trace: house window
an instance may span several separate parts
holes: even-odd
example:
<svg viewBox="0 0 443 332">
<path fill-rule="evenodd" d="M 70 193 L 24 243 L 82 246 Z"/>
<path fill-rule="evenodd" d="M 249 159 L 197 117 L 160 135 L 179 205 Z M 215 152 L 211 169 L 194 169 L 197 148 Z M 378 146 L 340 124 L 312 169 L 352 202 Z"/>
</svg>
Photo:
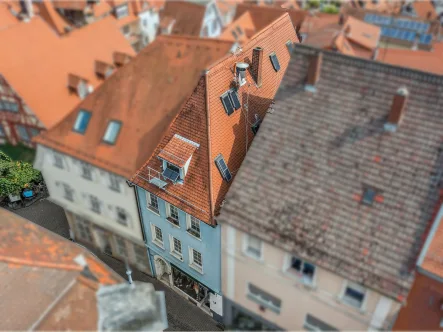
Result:
<svg viewBox="0 0 443 332">
<path fill-rule="evenodd" d="M 86 222 L 80 220 L 80 218 L 76 218 L 76 223 L 78 234 L 81 239 L 86 241 L 90 243 L 93 243 L 93 239 L 92 234 Z"/>
<path fill-rule="evenodd" d="M 231 32 L 235 40 L 239 39 L 238 38 L 237 34 L 233 29 Z"/>
<path fill-rule="evenodd" d="M 179 226 L 179 215 L 178 208 L 170 204 L 167 204 L 167 219 L 172 223 L 177 226 Z"/>
<path fill-rule="evenodd" d="M 166 167 L 162 174 L 164 177 L 174 182 L 178 180 L 180 176 L 180 168 L 168 162 L 166 162 Z"/>
<path fill-rule="evenodd" d="M 181 260 L 182 258 L 182 245 L 181 241 L 176 238 L 172 236 L 170 236 L 171 254 Z"/>
<path fill-rule="evenodd" d="M 63 157 L 58 153 L 54 152 L 53 157 L 54 155 L 54 166 L 58 167 L 58 168 L 62 169 L 64 168 L 63 163 Z"/>
<path fill-rule="evenodd" d="M 30 141 L 30 137 L 27 131 L 26 127 L 25 127 L 21 125 L 15 125 L 15 126 L 17 133 L 21 140 L 26 141 L 26 142 Z"/>
<path fill-rule="evenodd" d="M 115 142 L 119 133 L 121 127 L 121 123 L 122 122 L 113 120 L 109 122 L 107 128 L 103 137 L 103 141 L 106 143 L 111 144 L 115 144 Z"/>
<path fill-rule="evenodd" d="M 331 326 L 317 318 L 309 314 L 307 314 L 305 318 L 304 324 L 303 326 L 306 330 L 311 331 L 339 331 L 336 328 Z"/>
<path fill-rule="evenodd" d="M 138 264 L 144 268 L 146 268 L 148 260 L 147 252 L 145 248 L 144 247 L 134 246 L 134 251 L 135 257 L 137 264 Z"/>
<path fill-rule="evenodd" d="M 122 33 L 126 36 L 128 36 L 130 33 L 130 26 L 128 25 L 126 25 L 122 27 Z"/>
<path fill-rule="evenodd" d="M 84 134 L 87 128 L 89 122 L 92 115 L 91 112 L 89 112 L 84 110 L 80 110 L 78 114 L 74 125 L 73 130 L 79 133 Z"/>
<path fill-rule="evenodd" d="M 158 246 L 162 248 L 164 248 L 163 245 L 163 241 L 162 230 L 158 227 L 152 224 L 151 225 L 151 229 L 153 242 Z"/>
<path fill-rule="evenodd" d="M 220 96 L 221 101 L 228 116 L 232 114 L 234 110 L 238 110 L 241 106 L 239 98 L 237 92 L 233 89 L 231 89 Z"/>
<path fill-rule="evenodd" d="M 245 247 L 244 249 L 246 254 L 258 260 L 262 258 L 262 241 L 258 238 L 254 236 L 248 235 L 246 235 L 245 240 Z"/>
<path fill-rule="evenodd" d="M 158 201 L 158 197 L 154 195 L 151 193 L 147 192 L 147 207 L 152 211 L 157 214 L 159 214 L 159 208 Z"/>
<path fill-rule="evenodd" d="M 286 271 L 290 273 L 293 273 L 298 276 L 302 277 L 304 283 L 307 284 L 312 284 L 313 282 L 316 268 L 315 265 L 311 264 L 300 259 L 292 255 L 289 259 L 288 266 Z"/>
<path fill-rule="evenodd" d="M 218 34 L 217 33 L 218 26 L 218 22 L 216 19 L 212 21 L 211 26 L 211 31 L 212 35 Z"/>
<path fill-rule="evenodd" d="M 290 54 L 292 54 L 292 53 L 294 49 L 294 45 L 292 41 L 290 40 L 289 39 L 286 43 L 287 48 Z"/>
<path fill-rule="evenodd" d="M 64 198 L 72 202 L 74 201 L 74 191 L 72 187 L 67 184 L 63 184 L 64 192 Z"/>
<path fill-rule="evenodd" d="M 189 215 L 187 215 L 187 220 L 188 218 L 187 225 L 187 232 L 192 235 L 198 238 L 200 238 L 201 234 L 200 233 L 200 221 L 193 216 Z"/>
<path fill-rule="evenodd" d="M 91 210 L 96 213 L 99 214 L 101 213 L 100 201 L 99 200 L 96 196 L 90 195 L 90 198 Z"/>
<path fill-rule="evenodd" d="M 143 19 L 143 21 L 142 22 L 144 27 L 147 27 L 147 19 Z"/>
<path fill-rule="evenodd" d="M 116 17 L 119 19 L 125 17 L 129 15 L 128 7 L 129 6 L 126 5 L 122 6 L 116 7 Z"/>
<path fill-rule="evenodd" d="M 270 59 L 270 60 L 275 71 L 278 72 L 280 69 L 280 65 L 276 54 L 274 53 L 276 52 L 274 52 L 269 55 Z"/>
<path fill-rule="evenodd" d="M 281 308 L 281 300 L 265 291 L 254 285 L 249 283 L 248 286 L 248 298 L 264 307 L 265 307 L 277 313 L 279 313 Z"/>
<path fill-rule="evenodd" d="M 202 273 L 203 271 L 203 267 L 202 254 L 198 251 L 192 248 L 190 248 L 190 266 L 198 271 L 198 272 Z"/>
<path fill-rule="evenodd" d="M 116 176 L 112 174 L 109 174 L 110 180 L 110 189 L 111 189 L 117 192 L 120 192 L 120 185 L 119 178 Z"/>
<path fill-rule="evenodd" d="M 238 26 L 236 26 L 236 31 L 237 31 L 239 35 L 243 35 L 243 33 L 242 29 Z"/>
<path fill-rule="evenodd" d="M 377 192 L 374 188 L 370 187 L 365 187 L 363 193 L 362 199 L 362 203 L 371 207 L 377 194 Z"/>
<path fill-rule="evenodd" d="M 232 175 L 228 167 L 225 162 L 223 157 L 222 154 L 219 154 L 215 159 L 215 161 L 216 165 L 220 172 L 223 179 L 228 182 L 232 179 Z"/>
<path fill-rule="evenodd" d="M 88 180 L 92 180 L 92 170 L 90 166 L 90 165 L 87 164 L 82 162 L 81 165 L 81 172 L 82 177 Z"/>
<path fill-rule="evenodd" d="M 32 137 L 33 137 L 37 136 L 40 132 L 40 130 L 36 128 L 29 128 L 29 129 L 31 136 Z"/>
<path fill-rule="evenodd" d="M 128 226 L 128 215 L 126 211 L 123 208 L 117 207 L 116 206 L 117 222 L 120 224 L 124 226 Z"/>
<path fill-rule="evenodd" d="M 362 308 L 366 294 L 366 290 L 362 287 L 358 285 L 349 283 L 347 283 L 342 297 L 342 301 L 347 304 L 353 307 L 360 309 L 362 309 Z"/>
<path fill-rule="evenodd" d="M 115 236 L 116 250 L 118 255 L 124 257 L 126 256 L 126 247 L 125 240 L 122 238 L 118 236 Z"/>
<path fill-rule="evenodd" d="M 0 123 L 0 137 L 6 137 L 6 135 L 2 125 Z"/>
</svg>

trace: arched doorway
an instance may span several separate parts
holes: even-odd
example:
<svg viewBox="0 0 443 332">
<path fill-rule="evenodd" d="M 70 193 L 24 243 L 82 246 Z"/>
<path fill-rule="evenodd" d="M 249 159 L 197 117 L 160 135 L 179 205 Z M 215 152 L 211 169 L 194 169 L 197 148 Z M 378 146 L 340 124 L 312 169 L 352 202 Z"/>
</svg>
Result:
<svg viewBox="0 0 443 332">
<path fill-rule="evenodd" d="M 156 255 L 154 257 L 155 270 L 156 274 L 156 278 L 165 283 L 169 286 L 172 286 L 172 278 L 171 267 L 169 263 L 164 259 L 160 256 Z"/>
</svg>

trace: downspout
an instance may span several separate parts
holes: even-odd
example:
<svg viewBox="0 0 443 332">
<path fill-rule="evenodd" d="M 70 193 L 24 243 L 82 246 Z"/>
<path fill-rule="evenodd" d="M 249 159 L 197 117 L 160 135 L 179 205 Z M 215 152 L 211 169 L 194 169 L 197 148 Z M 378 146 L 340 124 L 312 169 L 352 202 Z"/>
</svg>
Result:
<svg viewBox="0 0 443 332">
<path fill-rule="evenodd" d="M 209 96 L 208 91 L 208 78 L 209 70 L 205 70 L 205 100 L 206 104 L 207 120 L 207 128 L 208 150 L 208 158 L 209 164 L 208 162 L 209 180 L 209 189 L 210 205 L 210 209 L 209 214 L 211 219 L 215 218 L 213 212 L 214 210 L 213 204 L 212 187 L 212 174 L 211 170 L 212 154 L 210 136 L 210 131 L 211 127 L 210 122 Z M 214 227 L 215 225 L 215 219 L 214 220 Z"/>
</svg>

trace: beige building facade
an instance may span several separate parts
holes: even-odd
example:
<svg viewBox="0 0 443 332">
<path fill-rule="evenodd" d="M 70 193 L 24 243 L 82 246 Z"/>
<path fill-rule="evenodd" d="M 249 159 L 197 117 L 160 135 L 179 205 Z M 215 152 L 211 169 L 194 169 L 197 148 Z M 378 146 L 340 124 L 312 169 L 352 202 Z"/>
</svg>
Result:
<svg viewBox="0 0 443 332">
<path fill-rule="evenodd" d="M 226 326 L 242 329 L 325 330 L 383 330 L 390 329 L 401 306 L 399 302 L 386 297 L 375 291 L 349 281 L 318 266 L 305 262 L 278 248 L 251 236 L 227 224 L 222 224 L 222 289 L 224 297 L 224 315 Z"/>
</svg>

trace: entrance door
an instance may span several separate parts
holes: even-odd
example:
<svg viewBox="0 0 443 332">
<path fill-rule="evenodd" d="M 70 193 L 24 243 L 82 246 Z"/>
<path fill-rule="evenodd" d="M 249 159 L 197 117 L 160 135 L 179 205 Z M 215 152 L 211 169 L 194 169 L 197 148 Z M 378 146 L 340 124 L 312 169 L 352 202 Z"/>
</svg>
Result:
<svg viewBox="0 0 443 332">
<path fill-rule="evenodd" d="M 158 256 L 154 256 L 154 260 L 156 273 L 157 280 L 158 279 L 163 282 L 170 286 L 171 284 L 170 280 L 171 274 L 171 269 L 169 265 L 162 257 Z"/>
</svg>

